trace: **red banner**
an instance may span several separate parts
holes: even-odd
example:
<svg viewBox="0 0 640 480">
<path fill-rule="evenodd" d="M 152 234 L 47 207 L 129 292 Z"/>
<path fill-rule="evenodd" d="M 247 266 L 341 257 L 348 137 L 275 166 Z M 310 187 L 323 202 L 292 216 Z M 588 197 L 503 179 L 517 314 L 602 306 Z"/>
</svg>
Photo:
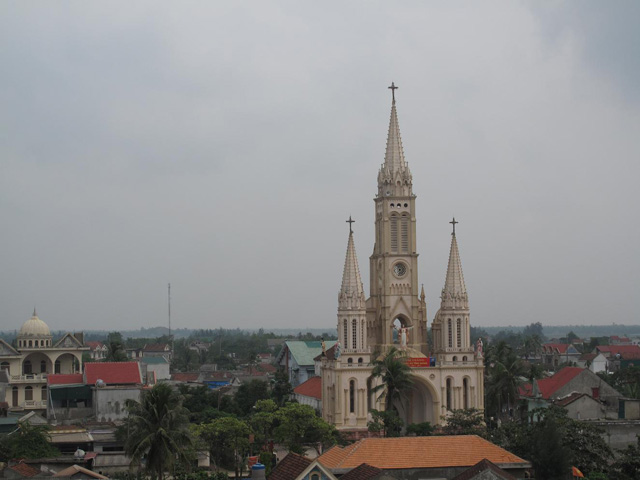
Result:
<svg viewBox="0 0 640 480">
<path fill-rule="evenodd" d="M 406 365 L 412 368 L 421 367 L 428 367 L 430 366 L 430 362 L 429 358 L 423 358 L 425 357 L 421 358 L 408 358 L 404 359 Z"/>
</svg>

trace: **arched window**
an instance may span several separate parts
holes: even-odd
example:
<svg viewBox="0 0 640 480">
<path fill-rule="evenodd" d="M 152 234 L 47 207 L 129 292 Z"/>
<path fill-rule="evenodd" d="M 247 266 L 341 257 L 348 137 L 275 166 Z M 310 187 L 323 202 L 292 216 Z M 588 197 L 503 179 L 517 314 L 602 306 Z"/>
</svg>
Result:
<svg viewBox="0 0 640 480">
<path fill-rule="evenodd" d="M 60 360 L 56 360 L 55 363 L 55 371 L 54 369 L 55 374 L 60 374 L 61 372 L 61 364 Z"/>
<path fill-rule="evenodd" d="M 363 358 L 358 358 L 358 366 L 362 366 L 363 364 Z"/>
<path fill-rule="evenodd" d="M 466 409 L 470 408 L 469 405 L 469 383 L 468 378 L 465 377 L 463 380 L 463 408 Z"/>
<path fill-rule="evenodd" d="M 41 389 L 41 400 L 43 401 L 47 401 L 47 388 L 46 386 L 42 386 Z"/>
<path fill-rule="evenodd" d="M 452 360 L 453 362 L 457 362 L 458 360 L 457 356 L 453 356 Z"/>
<path fill-rule="evenodd" d="M 446 382 L 446 409 L 448 410 L 452 410 L 452 379 L 447 377 Z"/>
<path fill-rule="evenodd" d="M 321 478 L 319 474 L 317 473 L 313 473 L 310 478 L 310 480 L 321 480 Z"/>
<path fill-rule="evenodd" d="M 467 362 L 468 361 L 468 357 L 467 356 L 463 356 L 462 359 L 463 362 Z"/>
<path fill-rule="evenodd" d="M 390 218 L 390 222 L 391 252 L 396 254 L 398 250 L 398 216 L 393 214 Z"/>
<path fill-rule="evenodd" d="M 352 346 L 353 350 L 358 348 L 357 343 L 358 338 L 357 337 L 357 320 L 353 318 L 352 323 Z"/>
<path fill-rule="evenodd" d="M 352 365 L 353 364 L 353 360 L 350 356 L 347 361 L 348 366 L 349 365 Z"/>
<path fill-rule="evenodd" d="M 462 335 L 461 320 L 462 319 L 458 318 L 456 323 L 457 337 L 457 346 L 459 349 L 462 345 Z"/>
<path fill-rule="evenodd" d="M 25 386 L 25 401 L 32 401 L 33 399 L 33 389 L 31 386 L 27 386 L 26 388 Z"/>
<path fill-rule="evenodd" d="M 28 341 L 28 346 L 31 347 L 33 346 L 33 341 L 31 340 Z"/>
<path fill-rule="evenodd" d="M 450 319 L 448 319 L 448 347 L 453 347 L 453 327 L 452 320 Z"/>
<path fill-rule="evenodd" d="M 32 365 L 30 360 L 25 360 L 23 364 L 23 374 L 32 374 Z"/>
<path fill-rule="evenodd" d="M 409 253 L 409 220 L 407 215 L 403 214 L 401 218 L 401 247 L 402 253 Z"/>
<path fill-rule="evenodd" d="M 41 360 L 40 365 L 40 373 L 46 373 L 46 362 L 45 360 Z"/>
<path fill-rule="evenodd" d="M 350 413 L 355 413 L 355 381 L 351 380 L 349 384 L 349 409 Z"/>
</svg>

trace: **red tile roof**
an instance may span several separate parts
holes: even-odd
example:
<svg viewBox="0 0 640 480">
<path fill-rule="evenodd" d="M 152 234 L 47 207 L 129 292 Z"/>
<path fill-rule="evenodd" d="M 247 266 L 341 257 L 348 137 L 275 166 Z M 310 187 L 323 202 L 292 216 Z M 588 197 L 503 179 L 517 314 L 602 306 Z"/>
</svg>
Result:
<svg viewBox="0 0 640 480">
<path fill-rule="evenodd" d="M 640 358 L 640 345 L 611 345 L 609 346 L 597 346 L 596 349 L 602 353 L 607 354 L 611 357 L 620 354 L 622 358 L 627 360 L 632 359 L 636 359 Z"/>
<path fill-rule="evenodd" d="M 381 469 L 372 466 L 368 464 L 364 463 L 340 477 L 340 480 L 368 480 L 378 475 L 383 472 Z"/>
<path fill-rule="evenodd" d="M 569 344 L 552 343 L 542 344 L 543 351 L 548 351 L 557 350 L 558 352 L 562 354 L 566 353 L 569 346 Z"/>
<path fill-rule="evenodd" d="M 315 376 L 309 379 L 303 383 L 294 388 L 294 393 L 301 395 L 318 399 L 322 399 L 322 388 L 321 377 Z"/>
<path fill-rule="evenodd" d="M 277 370 L 277 368 L 271 364 L 263 363 L 264 364 L 259 364 L 254 367 L 257 370 L 267 373 L 275 373 Z"/>
<path fill-rule="evenodd" d="M 40 471 L 33 467 L 24 463 L 21 462 L 14 465 L 7 467 L 16 472 L 23 477 L 33 477 L 39 475 Z"/>
<path fill-rule="evenodd" d="M 558 390 L 566 385 L 574 378 L 585 370 L 584 368 L 576 367 L 564 367 L 551 377 L 543 379 L 537 380 L 537 386 L 543 399 L 548 399 Z"/>
<path fill-rule="evenodd" d="M 148 352 L 168 352 L 170 349 L 168 344 L 161 343 L 159 344 L 152 344 L 146 345 L 143 347 L 143 351 Z"/>
<path fill-rule="evenodd" d="M 529 465 L 527 461 L 475 435 L 462 435 L 456 436 L 407 437 L 389 438 L 366 438 L 346 447 L 334 447 L 318 458 L 319 462 L 331 469 L 352 469 L 365 462 L 380 469 L 437 468 L 446 467 L 469 467 L 474 465 L 485 458 L 498 465 L 508 463 Z"/>
<path fill-rule="evenodd" d="M 136 362 L 93 362 L 85 364 L 85 375 L 87 384 L 94 385 L 98 379 L 103 380 L 106 385 L 129 385 L 142 384 L 142 379 L 139 364 Z"/>
<path fill-rule="evenodd" d="M 50 385 L 61 385 L 80 384 L 84 384 L 84 378 L 83 374 L 49 374 L 47 377 L 47 383 Z"/>
<path fill-rule="evenodd" d="M 289 453 L 286 457 L 281 460 L 271 472 L 267 480 L 293 480 L 305 470 L 312 462 L 312 460 L 300 455 L 293 453 Z"/>
<path fill-rule="evenodd" d="M 518 387 L 518 394 L 522 396 L 526 396 L 529 397 L 533 395 L 533 386 L 531 383 L 527 383 Z"/>
<path fill-rule="evenodd" d="M 181 382 L 196 382 L 200 374 L 197 372 L 190 373 L 188 372 L 186 373 L 177 373 L 171 374 L 171 380 Z"/>
<path fill-rule="evenodd" d="M 91 350 L 94 350 L 98 348 L 102 348 L 103 346 L 102 342 L 98 341 L 88 341 L 84 344 L 89 347 L 90 347 Z"/>
</svg>

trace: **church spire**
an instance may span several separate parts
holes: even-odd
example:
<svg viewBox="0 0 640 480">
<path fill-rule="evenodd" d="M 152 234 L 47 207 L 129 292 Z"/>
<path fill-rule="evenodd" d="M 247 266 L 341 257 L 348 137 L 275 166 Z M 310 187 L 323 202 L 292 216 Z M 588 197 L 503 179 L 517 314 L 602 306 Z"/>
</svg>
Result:
<svg viewBox="0 0 640 480">
<path fill-rule="evenodd" d="M 350 225 L 350 230 L 343 274 L 341 289 L 339 295 L 339 310 L 361 309 L 365 307 L 365 297 L 362 280 L 360 275 L 351 226 L 354 222 L 351 218 L 347 221 Z"/>
<path fill-rule="evenodd" d="M 398 89 L 392 81 L 392 85 L 388 88 L 392 90 L 392 103 L 386 149 L 384 162 L 380 170 L 378 177 L 379 195 L 390 196 L 410 195 L 412 179 L 409 168 L 405 160 L 396 108 L 395 90 Z M 398 190 L 394 187 L 398 185 L 398 181 L 402 187 Z"/>
<path fill-rule="evenodd" d="M 448 266 L 445 283 L 441 297 L 441 309 L 469 309 L 467 292 L 464 280 L 459 252 L 455 232 L 455 226 L 457 223 L 454 218 L 452 222 L 453 228 L 451 246 Z"/>
</svg>

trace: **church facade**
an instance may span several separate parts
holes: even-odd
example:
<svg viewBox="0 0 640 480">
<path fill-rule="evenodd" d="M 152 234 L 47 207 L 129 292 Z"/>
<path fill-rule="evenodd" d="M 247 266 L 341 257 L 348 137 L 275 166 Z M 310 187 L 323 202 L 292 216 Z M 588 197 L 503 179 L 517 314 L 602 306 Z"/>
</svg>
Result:
<svg viewBox="0 0 640 480">
<path fill-rule="evenodd" d="M 395 87 L 392 83 L 393 97 L 385 159 L 378 173 L 378 191 L 374 200 L 375 214 L 375 244 L 369 263 L 370 289 L 368 299 L 365 295 L 357 259 L 351 222 L 341 288 L 338 299 L 337 329 L 339 342 L 322 356 L 322 417 L 342 431 L 366 431 L 371 409 L 385 410 L 385 399 L 376 388 L 380 380 L 371 376 L 375 360 L 381 359 L 393 348 L 398 349 L 400 358 L 410 366 L 413 385 L 403 401 L 394 403 L 394 407 L 406 424 L 426 422 L 441 424 L 451 410 L 467 408 L 484 409 L 482 345 L 476 350 L 470 335 L 470 310 L 455 232 L 454 218 L 448 267 L 441 295 L 441 305 L 431 324 L 432 346 L 427 343 L 428 323 L 424 289 L 419 291 L 418 275 L 415 200 L 410 169 L 404 157 L 396 108 Z"/>
</svg>

